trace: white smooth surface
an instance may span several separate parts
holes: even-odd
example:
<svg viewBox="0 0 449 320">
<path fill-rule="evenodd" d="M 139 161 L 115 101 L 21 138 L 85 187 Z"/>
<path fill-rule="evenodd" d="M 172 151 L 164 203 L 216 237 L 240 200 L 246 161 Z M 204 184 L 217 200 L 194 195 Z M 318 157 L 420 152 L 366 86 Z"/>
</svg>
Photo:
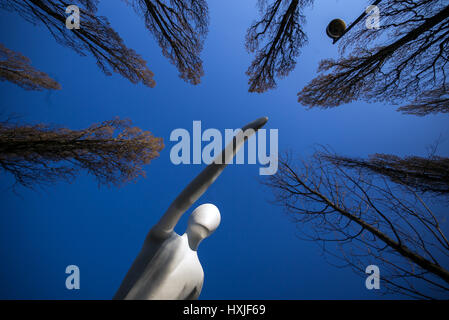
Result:
<svg viewBox="0 0 449 320">
<path fill-rule="evenodd" d="M 158 299 L 162 300 L 185 299 L 197 299 L 201 293 L 204 277 L 203 270 L 197 255 L 197 248 L 201 241 L 212 234 L 218 226 L 221 220 L 218 208 L 212 204 L 204 204 L 196 208 L 190 216 L 186 232 L 181 236 L 174 232 L 174 228 L 184 212 L 197 200 L 218 177 L 250 135 L 244 136 L 245 129 L 252 129 L 252 135 L 267 122 L 268 118 L 264 117 L 250 123 L 243 128 L 216 158 L 225 159 L 219 163 L 211 163 L 179 194 L 155 226 L 150 230 L 138 255 L 126 275 L 113 299 Z"/>
</svg>

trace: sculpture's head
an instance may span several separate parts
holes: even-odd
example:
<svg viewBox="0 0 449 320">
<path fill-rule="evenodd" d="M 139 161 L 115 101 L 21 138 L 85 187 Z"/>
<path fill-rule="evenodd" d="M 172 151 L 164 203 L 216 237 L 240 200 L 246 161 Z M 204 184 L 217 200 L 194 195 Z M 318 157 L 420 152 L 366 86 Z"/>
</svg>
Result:
<svg viewBox="0 0 449 320">
<path fill-rule="evenodd" d="M 205 238 L 209 236 L 216 230 L 220 223 L 221 218 L 220 213 L 218 209 L 215 205 L 211 204 L 203 204 L 195 209 L 189 217 L 187 231 L 186 231 L 189 241 L 189 245 L 192 250 L 196 250 L 200 242 Z"/>
</svg>

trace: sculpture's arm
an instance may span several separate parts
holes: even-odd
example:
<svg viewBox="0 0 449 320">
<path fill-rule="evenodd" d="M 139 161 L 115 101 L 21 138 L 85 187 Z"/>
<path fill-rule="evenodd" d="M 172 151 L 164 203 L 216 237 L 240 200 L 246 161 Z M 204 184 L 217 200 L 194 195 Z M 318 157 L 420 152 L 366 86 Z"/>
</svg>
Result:
<svg viewBox="0 0 449 320">
<path fill-rule="evenodd" d="M 166 237 L 171 233 L 184 212 L 186 212 L 217 178 L 221 173 L 247 139 L 259 129 L 264 126 L 269 118 L 263 117 L 252 122 L 243 127 L 233 139 L 214 160 L 214 161 L 205 168 L 177 197 L 172 203 L 160 220 L 150 231 L 149 236 Z M 247 129 L 253 129 L 247 131 Z"/>
</svg>

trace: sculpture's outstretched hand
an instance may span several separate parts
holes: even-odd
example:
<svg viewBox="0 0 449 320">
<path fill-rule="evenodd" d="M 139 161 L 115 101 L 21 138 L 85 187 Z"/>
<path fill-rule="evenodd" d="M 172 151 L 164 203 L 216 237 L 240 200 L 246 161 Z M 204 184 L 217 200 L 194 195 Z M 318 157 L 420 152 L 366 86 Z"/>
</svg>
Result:
<svg viewBox="0 0 449 320">
<path fill-rule="evenodd" d="M 150 230 L 150 235 L 158 237 L 165 237 L 170 235 L 183 213 L 187 211 L 201 196 L 217 178 L 228 164 L 233 158 L 245 141 L 259 129 L 263 127 L 268 120 L 268 117 L 262 117 L 244 126 L 233 139 L 214 160 L 214 161 L 205 168 L 177 197 L 173 202 L 157 224 Z"/>
</svg>

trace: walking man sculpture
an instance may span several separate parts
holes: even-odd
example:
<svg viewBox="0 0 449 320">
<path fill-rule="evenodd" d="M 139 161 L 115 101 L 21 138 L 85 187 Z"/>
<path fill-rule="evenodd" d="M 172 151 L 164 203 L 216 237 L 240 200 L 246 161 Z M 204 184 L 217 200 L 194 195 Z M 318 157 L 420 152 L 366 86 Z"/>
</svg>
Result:
<svg viewBox="0 0 449 320">
<path fill-rule="evenodd" d="M 268 118 L 261 118 L 243 127 L 215 160 L 202 171 L 177 197 L 159 221 L 149 232 L 140 251 L 115 295 L 113 299 L 137 299 L 141 300 L 154 299 L 162 300 L 183 299 L 197 299 L 201 292 L 204 276 L 203 270 L 197 255 L 197 248 L 201 241 L 212 234 L 220 223 L 220 214 L 218 208 L 212 204 L 204 204 L 196 208 L 189 218 L 187 230 L 181 237 L 173 230 L 184 212 L 186 212 L 217 178 L 232 159 L 247 138 L 253 134 L 267 122 Z"/>
</svg>

